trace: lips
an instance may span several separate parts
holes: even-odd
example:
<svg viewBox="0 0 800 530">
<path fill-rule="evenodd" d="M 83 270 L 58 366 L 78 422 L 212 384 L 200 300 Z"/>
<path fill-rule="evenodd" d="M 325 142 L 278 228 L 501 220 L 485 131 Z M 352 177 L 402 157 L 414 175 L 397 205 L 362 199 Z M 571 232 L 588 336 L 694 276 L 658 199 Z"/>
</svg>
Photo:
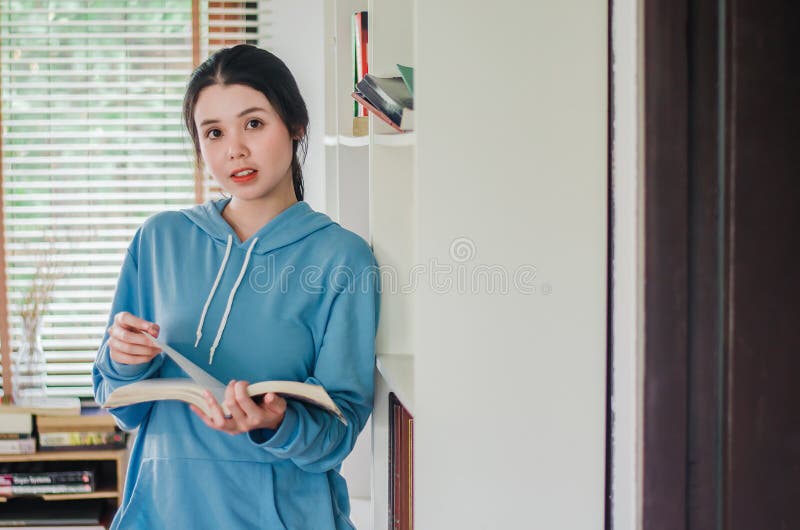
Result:
<svg viewBox="0 0 800 530">
<path fill-rule="evenodd" d="M 256 178 L 258 172 L 253 168 L 239 168 L 233 171 L 232 171 L 230 176 L 231 180 L 237 183 L 243 183 L 248 182 Z"/>
</svg>

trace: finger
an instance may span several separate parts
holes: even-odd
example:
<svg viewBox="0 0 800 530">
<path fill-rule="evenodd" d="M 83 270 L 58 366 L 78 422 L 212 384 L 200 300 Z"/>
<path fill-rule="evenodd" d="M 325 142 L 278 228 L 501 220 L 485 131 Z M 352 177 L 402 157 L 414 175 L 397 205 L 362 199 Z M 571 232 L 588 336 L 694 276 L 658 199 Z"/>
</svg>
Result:
<svg viewBox="0 0 800 530">
<path fill-rule="evenodd" d="M 143 346 L 160 352 L 160 348 L 154 346 L 152 342 L 144 335 L 139 331 L 133 331 L 117 325 L 114 325 L 108 329 L 109 336 L 123 343 L 125 343 Z"/>
<path fill-rule="evenodd" d="M 138 317 L 128 312 L 123 311 L 116 314 L 114 320 L 115 325 L 117 325 L 132 331 L 145 331 L 156 337 L 158 334 L 160 329 L 158 325 L 154 323 Z"/>
<path fill-rule="evenodd" d="M 235 388 L 236 388 L 236 381 L 231 381 L 226 390 L 225 404 L 235 424 L 240 428 L 245 428 L 248 421 L 248 416 L 242 408 L 237 400 Z"/>
<path fill-rule="evenodd" d="M 266 409 L 275 415 L 281 415 L 285 413 L 287 407 L 287 403 L 285 399 L 279 395 L 274 393 L 267 393 L 264 397 L 262 408 Z"/>
<path fill-rule="evenodd" d="M 200 409 L 197 406 L 190 404 L 190 408 L 208 427 L 215 428 L 215 427 L 210 417 L 207 415 Z"/>
<path fill-rule="evenodd" d="M 218 429 L 222 429 L 226 427 L 226 422 L 222 408 L 210 392 L 206 390 L 204 396 L 209 407 L 210 413 L 210 417 L 214 427 Z"/>
<path fill-rule="evenodd" d="M 257 420 L 256 422 L 262 418 L 264 411 L 264 409 L 258 406 L 247 392 L 248 384 L 246 381 L 240 381 L 235 384 L 234 390 L 236 402 L 241 409 L 248 418 Z"/>
<path fill-rule="evenodd" d="M 112 352 L 135 356 L 140 356 L 149 360 L 156 356 L 160 352 L 160 348 L 155 348 L 151 346 L 145 346 L 128 343 L 112 337 L 109 338 L 107 343 Z"/>
</svg>

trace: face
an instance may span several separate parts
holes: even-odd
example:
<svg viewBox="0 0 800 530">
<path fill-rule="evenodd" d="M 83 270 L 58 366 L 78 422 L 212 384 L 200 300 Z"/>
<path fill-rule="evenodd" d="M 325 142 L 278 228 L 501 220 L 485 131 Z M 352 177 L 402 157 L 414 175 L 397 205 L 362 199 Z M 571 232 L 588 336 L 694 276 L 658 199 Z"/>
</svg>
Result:
<svg viewBox="0 0 800 530">
<path fill-rule="evenodd" d="M 199 93 L 194 113 L 194 120 L 198 135 L 200 151 L 205 168 L 234 199 L 242 201 L 268 201 L 272 198 L 294 198 L 291 168 L 293 151 L 292 138 L 287 128 L 264 94 L 248 86 L 242 85 L 210 85 Z"/>
</svg>

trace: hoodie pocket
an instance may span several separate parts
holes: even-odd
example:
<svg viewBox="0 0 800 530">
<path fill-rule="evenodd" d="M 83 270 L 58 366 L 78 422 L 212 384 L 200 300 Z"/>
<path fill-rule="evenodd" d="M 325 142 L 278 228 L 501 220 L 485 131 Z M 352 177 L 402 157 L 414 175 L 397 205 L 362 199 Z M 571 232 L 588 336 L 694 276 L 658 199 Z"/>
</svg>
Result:
<svg viewBox="0 0 800 530">
<path fill-rule="evenodd" d="M 287 530 L 274 505 L 270 465 L 257 462 L 229 461 L 216 461 L 197 459 L 144 459 L 139 467 L 137 479 L 128 504 L 121 510 L 117 527 L 122 530 L 168 528 L 176 530 L 185 529 L 269 529 Z"/>
</svg>

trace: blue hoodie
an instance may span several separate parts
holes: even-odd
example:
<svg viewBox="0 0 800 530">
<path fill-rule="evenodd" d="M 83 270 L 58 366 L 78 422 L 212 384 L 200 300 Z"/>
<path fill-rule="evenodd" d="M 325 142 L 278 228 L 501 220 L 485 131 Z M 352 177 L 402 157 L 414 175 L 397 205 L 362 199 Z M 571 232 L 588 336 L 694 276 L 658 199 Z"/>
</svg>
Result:
<svg viewBox="0 0 800 530">
<path fill-rule="evenodd" d="M 123 310 L 160 325 L 160 338 L 221 381 L 295 380 L 323 385 L 348 420 L 347 426 L 324 410 L 289 398 L 284 420 L 277 430 L 262 429 L 233 436 L 207 427 L 182 401 L 156 401 L 111 410 L 124 430 L 139 429 L 130 457 L 123 500 L 111 529 L 305 529 L 351 529 L 347 485 L 338 472 L 373 408 L 374 341 L 379 317 L 379 280 L 374 256 L 365 241 L 299 201 L 282 212 L 243 243 L 220 214 L 230 199 L 223 199 L 176 212 L 163 212 L 148 219 L 136 232 L 124 260 L 109 320 Z M 93 369 L 94 398 L 102 404 L 113 389 L 148 377 L 188 377 L 172 360 L 161 354 L 145 365 L 118 364 L 109 357 L 106 333 Z"/>
</svg>

